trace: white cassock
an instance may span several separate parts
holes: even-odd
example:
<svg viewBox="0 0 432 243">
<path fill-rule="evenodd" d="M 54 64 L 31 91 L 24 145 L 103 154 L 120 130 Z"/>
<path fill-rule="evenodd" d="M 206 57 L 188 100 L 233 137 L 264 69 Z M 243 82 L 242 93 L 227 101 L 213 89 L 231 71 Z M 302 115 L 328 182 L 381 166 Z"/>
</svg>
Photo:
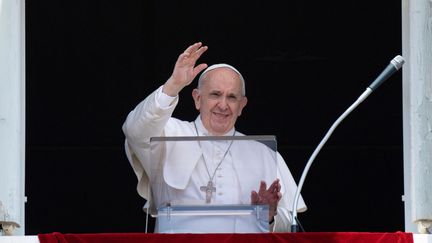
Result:
<svg viewBox="0 0 432 243">
<path fill-rule="evenodd" d="M 212 180 L 216 189 L 211 196 L 211 204 L 250 204 L 251 191 L 258 191 L 260 181 L 264 180 L 269 186 L 276 178 L 280 178 L 282 198 L 279 202 L 273 228 L 275 232 L 289 232 L 290 220 L 290 214 L 296 189 L 296 184 L 283 158 L 263 144 L 253 141 L 242 142 L 234 141 L 230 147 L 230 141 L 208 141 L 180 143 L 150 143 L 150 138 L 162 136 L 172 137 L 179 136 L 198 136 L 210 135 L 202 124 L 199 116 L 195 121 L 196 127 L 193 122 L 182 121 L 171 117 L 175 107 L 178 102 L 178 96 L 174 99 L 163 94 L 162 87 L 152 93 L 131 112 L 123 126 L 123 130 L 126 136 L 126 152 L 129 160 L 138 178 L 137 192 L 153 206 L 161 205 L 168 197 L 171 204 L 184 204 L 193 205 L 205 203 L 206 195 L 201 189 L 214 174 Z M 167 222 L 158 222 L 164 218 L 156 220 L 155 232 L 166 233 L 197 233 L 222 232 L 226 233 L 265 232 L 266 227 L 242 216 L 196 216 L 192 217 L 176 217 L 174 221 L 170 220 L 170 229 L 159 227 Z M 297 211 L 306 211 L 306 205 L 300 196 Z M 277 166 L 268 166 L 271 162 L 277 161 Z M 151 201 L 149 186 L 151 181 L 152 199 Z M 233 135 L 234 129 L 225 134 Z M 236 132 L 236 136 L 244 134 Z M 156 152 L 161 156 L 153 156 Z"/>
</svg>

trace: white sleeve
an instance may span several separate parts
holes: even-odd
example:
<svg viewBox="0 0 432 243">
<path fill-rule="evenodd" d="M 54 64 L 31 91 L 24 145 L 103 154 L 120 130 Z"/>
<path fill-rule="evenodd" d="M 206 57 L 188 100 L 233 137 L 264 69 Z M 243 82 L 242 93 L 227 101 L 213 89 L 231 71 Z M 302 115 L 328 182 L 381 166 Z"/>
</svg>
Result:
<svg viewBox="0 0 432 243">
<path fill-rule="evenodd" d="M 174 97 L 170 96 L 164 93 L 163 94 L 162 88 L 159 88 L 156 92 L 156 102 L 157 104 L 160 108 L 165 109 L 170 107 L 174 104 L 173 103 L 177 97 L 178 96 Z"/>
</svg>

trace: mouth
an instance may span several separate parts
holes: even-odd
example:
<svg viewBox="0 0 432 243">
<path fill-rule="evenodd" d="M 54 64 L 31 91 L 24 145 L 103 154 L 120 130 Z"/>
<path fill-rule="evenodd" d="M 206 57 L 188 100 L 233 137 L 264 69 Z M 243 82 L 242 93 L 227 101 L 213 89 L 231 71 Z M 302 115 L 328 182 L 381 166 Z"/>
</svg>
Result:
<svg viewBox="0 0 432 243">
<path fill-rule="evenodd" d="M 213 112 L 213 114 L 216 118 L 221 119 L 225 119 L 229 117 L 229 114 L 221 113 L 217 112 Z"/>
</svg>

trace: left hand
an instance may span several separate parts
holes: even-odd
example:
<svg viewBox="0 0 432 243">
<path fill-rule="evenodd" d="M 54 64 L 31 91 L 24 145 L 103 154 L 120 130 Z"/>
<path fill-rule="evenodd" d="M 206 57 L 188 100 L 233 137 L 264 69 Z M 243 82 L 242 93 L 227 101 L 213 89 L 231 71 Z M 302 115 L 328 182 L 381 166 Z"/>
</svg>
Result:
<svg viewBox="0 0 432 243">
<path fill-rule="evenodd" d="M 279 201 L 282 197 L 282 194 L 280 193 L 281 185 L 279 179 L 276 179 L 270 186 L 268 189 L 265 181 L 261 181 L 260 183 L 260 187 L 258 192 L 254 191 L 251 192 L 251 203 L 254 204 L 268 204 L 269 206 L 269 220 L 271 221 L 273 218 L 277 213 L 277 206 Z"/>
</svg>

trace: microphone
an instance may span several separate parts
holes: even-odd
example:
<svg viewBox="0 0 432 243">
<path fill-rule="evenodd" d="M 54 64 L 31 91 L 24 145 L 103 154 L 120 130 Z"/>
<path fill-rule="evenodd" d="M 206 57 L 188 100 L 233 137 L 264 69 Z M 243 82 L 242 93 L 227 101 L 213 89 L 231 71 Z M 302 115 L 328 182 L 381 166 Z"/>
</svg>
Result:
<svg viewBox="0 0 432 243">
<path fill-rule="evenodd" d="M 401 68 L 405 61 L 404 60 L 402 56 L 398 55 L 396 57 L 392 59 L 390 63 L 385 69 L 375 80 L 375 81 L 368 87 L 374 91 L 386 80 L 398 70 Z"/>
<path fill-rule="evenodd" d="M 317 147 L 312 154 L 307 163 L 302 174 L 299 182 L 297 188 L 294 199 L 292 211 L 292 217 L 291 232 L 298 232 L 299 228 L 297 220 L 297 207 L 300 195 L 300 192 L 304 183 L 307 174 L 315 158 L 321 149 L 327 141 L 333 132 L 336 128 L 342 121 L 345 118 L 362 102 L 374 91 L 386 80 L 393 74 L 402 67 L 405 61 L 402 56 L 399 55 L 392 59 L 390 63 L 378 77 L 374 81 L 344 113 L 335 121 Z"/>
</svg>

